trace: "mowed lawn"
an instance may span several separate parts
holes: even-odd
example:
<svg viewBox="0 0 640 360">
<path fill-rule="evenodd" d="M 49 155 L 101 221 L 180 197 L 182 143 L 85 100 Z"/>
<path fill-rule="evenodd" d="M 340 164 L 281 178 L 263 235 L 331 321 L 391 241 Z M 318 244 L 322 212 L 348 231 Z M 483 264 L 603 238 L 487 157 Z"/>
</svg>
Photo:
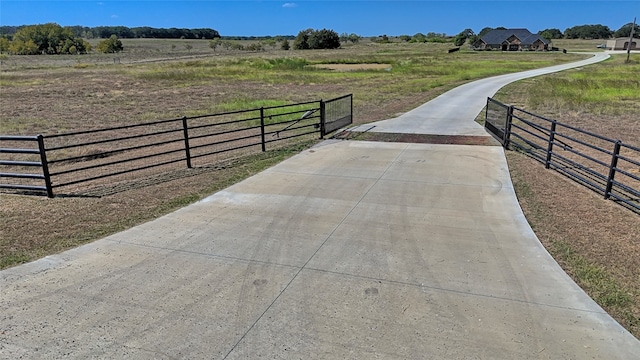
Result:
<svg viewBox="0 0 640 360">
<path fill-rule="evenodd" d="M 20 135 L 49 134 L 256 107 L 272 102 L 289 103 L 332 98 L 350 93 L 354 95 L 354 122 L 363 123 L 390 118 L 407 111 L 462 83 L 485 77 L 553 65 L 582 59 L 587 55 L 557 52 L 476 52 L 465 50 L 449 54 L 447 44 L 374 43 L 364 40 L 357 44 L 344 44 L 341 49 L 322 51 L 285 51 L 276 46 L 265 46 L 265 51 L 251 52 L 209 48 L 207 40 L 173 40 L 138 39 L 124 41 L 125 52 L 118 54 L 94 54 L 79 56 L 10 56 L 0 64 L 0 134 Z M 638 259 L 640 226 L 637 215 L 606 201 L 518 154 L 509 153 L 508 158 L 520 199 L 534 229 L 561 264 L 600 303 L 638 337 L 640 333 L 640 275 L 627 268 L 638 265 L 625 259 Z M 278 162 L 314 143 L 305 141 L 286 149 L 234 160 L 198 173 L 98 198 L 60 197 L 49 199 L 43 197 L 1 194 L 0 268 L 9 267 L 76 246 L 149 220 L 197 200 Z M 639 56 L 634 54 L 630 65 L 619 56 L 602 64 L 516 83 L 505 88 L 499 95 L 499 100 L 588 129 L 595 129 L 637 145 L 639 94 L 637 81 L 611 81 L 638 73 Z M 555 45 L 566 49 L 596 50 L 593 42 L 573 42 Z M 591 80 L 590 87 L 608 90 L 604 91 L 570 93 L 577 87 L 583 88 Z M 599 299 L 599 294 L 615 288 L 616 299 Z M 550 197 L 548 187 L 563 191 Z M 590 282 L 614 287 L 592 287 Z M 619 124 L 604 129 L 602 124 Z M 585 212 L 576 215 L 577 207 Z"/>
</svg>

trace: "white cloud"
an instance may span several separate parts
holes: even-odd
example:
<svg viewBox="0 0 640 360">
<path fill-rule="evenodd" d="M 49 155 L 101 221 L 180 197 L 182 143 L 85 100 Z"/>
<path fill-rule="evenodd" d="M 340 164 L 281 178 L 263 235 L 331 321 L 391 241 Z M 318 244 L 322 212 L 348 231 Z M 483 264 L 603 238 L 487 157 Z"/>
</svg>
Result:
<svg viewBox="0 0 640 360">
<path fill-rule="evenodd" d="M 115 19 L 119 18 L 119 16 L 114 14 L 115 15 L 111 15 L 110 18 Z"/>
<path fill-rule="evenodd" d="M 281 6 L 284 8 L 292 8 L 297 7 L 297 4 L 295 3 L 286 3 Z"/>
</svg>

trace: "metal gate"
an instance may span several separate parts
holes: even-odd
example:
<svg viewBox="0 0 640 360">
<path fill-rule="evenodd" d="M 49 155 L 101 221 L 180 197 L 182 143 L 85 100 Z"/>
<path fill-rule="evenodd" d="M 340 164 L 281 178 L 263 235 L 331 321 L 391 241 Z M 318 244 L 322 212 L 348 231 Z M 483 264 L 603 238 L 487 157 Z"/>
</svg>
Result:
<svg viewBox="0 0 640 360">
<path fill-rule="evenodd" d="M 321 102 L 321 136 L 323 137 L 329 133 L 330 133 L 353 123 L 353 107 L 352 94 L 351 94 L 340 97 L 325 102 Z"/>
</svg>

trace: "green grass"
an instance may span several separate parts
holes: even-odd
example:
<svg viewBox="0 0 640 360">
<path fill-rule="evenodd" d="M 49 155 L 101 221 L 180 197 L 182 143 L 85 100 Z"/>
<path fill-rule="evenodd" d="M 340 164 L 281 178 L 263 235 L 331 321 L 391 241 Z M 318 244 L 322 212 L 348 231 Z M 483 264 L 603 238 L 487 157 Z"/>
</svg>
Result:
<svg viewBox="0 0 640 360">
<path fill-rule="evenodd" d="M 556 239 L 551 242 L 553 247 L 552 252 L 569 264 L 575 276 L 579 281 L 579 285 L 591 294 L 595 301 L 606 307 L 619 309 L 628 306 L 633 300 L 632 294 L 622 286 L 601 266 L 597 266 L 575 252 L 568 243 Z"/>
<path fill-rule="evenodd" d="M 577 69 L 539 78 L 529 90 L 529 95 L 527 105 L 531 107 L 544 107 L 577 108 L 596 114 L 616 114 L 626 111 L 623 107 L 627 102 L 640 103 L 640 61 L 634 60 L 628 64 L 624 62 L 626 55 L 616 55 L 611 59 L 598 65 Z"/>
<path fill-rule="evenodd" d="M 624 327 L 637 334 L 640 327 L 640 320 L 631 310 L 633 306 L 637 305 L 636 296 L 628 289 L 623 286 L 603 267 L 597 265 L 575 252 L 569 243 L 556 239 L 552 239 L 550 251 L 554 257 L 565 263 L 565 268 L 569 269 L 579 286 L 587 292 L 595 301 L 618 319 Z"/>
<path fill-rule="evenodd" d="M 581 56 L 555 53 L 531 53 L 527 52 L 508 54 L 497 52 L 483 52 L 463 51 L 453 54 L 444 53 L 440 47 L 421 44 L 385 44 L 376 48 L 370 53 L 350 54 L 346 56 L 341 52 L 295 51 L 295 56 L 277 57 L 267 54 L 253 54 L 249 56 L 232 58 L 214 58 L 157 64 L 150 64 L 140 68 L 133 68 L 129 70 L 132 75 L 149 82 L 159 82 L 175 87 L 209 83 L 213 81 L 226 82 L 250 81 L 271 84 L 331 84 L 356 80 L 362 88 L 377 88 L 387 83 L 395 81 L 397 76 L 403 76 L 402 81 L 412 81 L 427 78 L 439 77 L 436 83 L 440 84 L 472 80 L 495 75 L 526 70 L 553 65 L 579 59 Z M 365 70 L 341 72 L 307 66 L 311 64 L 391 64 L 391 70 Z M 399 87 L 400 95 L 416 91 L 415 87 L 404 91 Z M 417 89 L 429 89 L 434 88 L 430 85 L 417 87 Z M 395 50 L 390 52 L 386 45 Z"/>
</svg>

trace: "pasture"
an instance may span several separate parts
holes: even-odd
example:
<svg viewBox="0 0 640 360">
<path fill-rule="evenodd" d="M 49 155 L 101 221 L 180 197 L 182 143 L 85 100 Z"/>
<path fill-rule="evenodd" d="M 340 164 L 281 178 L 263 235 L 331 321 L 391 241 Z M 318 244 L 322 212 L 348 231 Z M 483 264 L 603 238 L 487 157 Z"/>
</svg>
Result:
<svg viewBox="0 0 640 360">
<path fill-rule="evenodd" d="M 350 93 L 354 95 L 354 123 L 363 123 L 390 118 L 412 109 L 462 83 L 489 76 L 564 63 L 585 57 L 578 54 L 518 52 L 511 53 L 460 51 L 448 55 L 449 44 L 374 43 L 366 40 L 334 50 L 285 51 L 276 46 L 265 46 L 265 51 L 252 52 L 209 48 L 207 40 L 124 39 L 124 53 L 74 56 L 8 56 L 0 66 L 0 134 L 17 135 L 49 134 L 258 107 L 272 102 L 289 103 L 331 98 Z M 508 158 L 520 200 L 536 233 L 571 276 L 635 335 L 640 337 L 640 245 L 638 216 L 607 202 L 519 154 L 509 153 Z M 188 204 L 274 164 L 315 142 L 307 140 L 277 151 L 228 160 L 188 174 L 182 174 L 103 197 L 42 197 L 1 194 L 0 268 L 12 266 L 76 246 L 154 218 Z M 631 64 L 625 64 L 621 55 L 600 65 L 518 82 L 502 90 L 497 99 L 563 121 L 638 145 L 640 134 L 638 78 L 631 75 L 640 72 L 639 56 L 634 54 Z M 561 48 L 595 51 L 595 42 L 557 41 L 553 44 Z M 588 87 L 605 90 L 587 93 Z"/>
</svg>

